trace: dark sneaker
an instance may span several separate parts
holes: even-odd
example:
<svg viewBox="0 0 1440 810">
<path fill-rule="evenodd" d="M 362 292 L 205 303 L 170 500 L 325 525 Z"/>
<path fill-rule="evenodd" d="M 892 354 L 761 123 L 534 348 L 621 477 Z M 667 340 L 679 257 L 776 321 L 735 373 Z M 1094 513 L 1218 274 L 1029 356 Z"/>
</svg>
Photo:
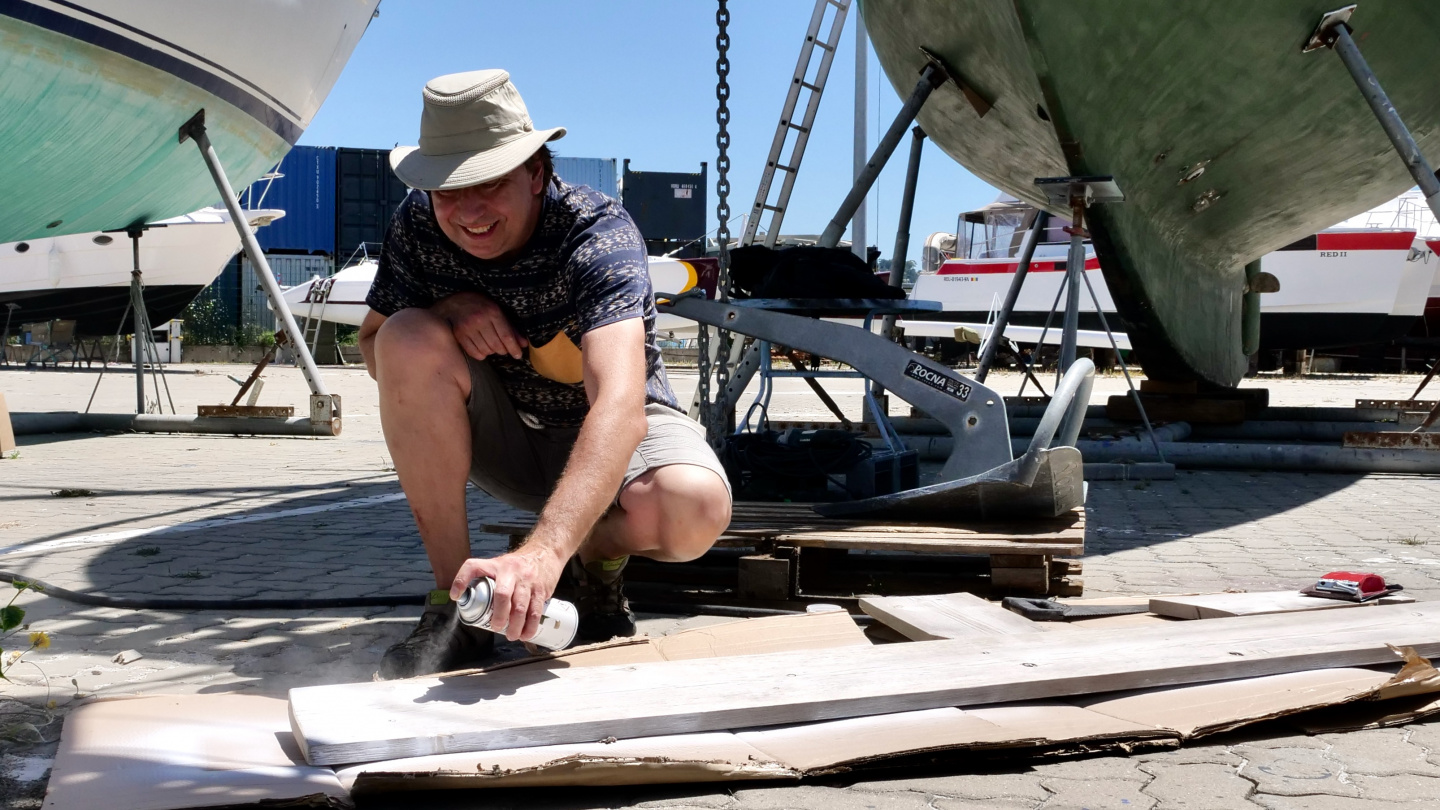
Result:
<svg viewBox="0 0 1440 810">
<path fill-rule="evenodd" d="M 615 560 L 595 560 L 582 566 L 577 555 L 570 560 L 570 572 L 575 581 L 575 602 L 579 617 L 576 641 L 606 641 L 612 638 L 633 636 L 636 632 L 635 619 L 623 590 L 622 573 L 629 556 Z"/>
<path fill-rule="evenodd" d="M 479 662 L 493 653 L 495 643 L 493 633 L 461 623 L 456 614 L 456 604 L 450 600 L 446 591 L 432 591 L 418 625 L 407 638 L 390 647 L 383 655 L 377 675 L 380 680 L 406 678 L 460 669 Z"/>
</svg>

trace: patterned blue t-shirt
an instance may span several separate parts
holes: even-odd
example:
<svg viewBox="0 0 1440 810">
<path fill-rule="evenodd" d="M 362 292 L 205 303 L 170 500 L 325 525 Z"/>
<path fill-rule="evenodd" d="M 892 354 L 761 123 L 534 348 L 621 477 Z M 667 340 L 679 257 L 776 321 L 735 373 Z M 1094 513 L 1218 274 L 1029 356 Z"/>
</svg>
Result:
<svg viewBox="0 0 1440 810">
<path fill-rule="evenodd" d="M 472 256 L 450 241 L 437 224 L 427 192 L 413 190 L 398 208 L 389 225 L 376 274 L 366 302 L 372 309 L 387 317 L 404 308 L 428 308 L 443 298 L 461 291 L 478 292 L 494 300 L 531 347 L 521 360 L 500 354 L 487 358 L 521 416 L 544 427 L 577 427 L 590 409 L 578 370 L 578 348 L 585 333 L 608 324 L 636 317 L 644 319 L 648 401 L 680 410 L 662 364 L 655 328 L 656 313 L 643 239 L 626 210 L 617 201 L 590 188 L 560 182 L 547 184 L 536 229 L 516 259 L 489 262 Z"/>
</svg>

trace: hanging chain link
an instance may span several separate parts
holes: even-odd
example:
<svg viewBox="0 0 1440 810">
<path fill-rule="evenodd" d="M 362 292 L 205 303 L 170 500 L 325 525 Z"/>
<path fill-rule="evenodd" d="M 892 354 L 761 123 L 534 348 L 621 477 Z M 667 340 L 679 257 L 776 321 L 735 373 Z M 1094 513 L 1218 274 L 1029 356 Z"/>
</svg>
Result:
<svg viewBox="0 0 1440 810">
<path fill-rule="evenodd" d="M 728 178 L 730 163 L 728 152 L 730 137 L 728 130 L 730 115 L 728 104 L 730 93 L 728 78 L 730 70 L 728 25 L 730 18 L 726 0 L 719 0 L 716 14 L 717 34 L 716 39 L 717 57 L 716 66 L 717 180 L 716 184 L 718 228 L 716 234 L 719 253 L 718 296 L 723 302 L 729 300 L 729 221 L 731 216 L 729 202 L 730 184 Z M 726 415 L 720 412 L 720 403 L 711 402 L 711 373 L 709 328 L 700 328 L 699 363 L 699 387 L 702 409 L 712 444 L 718 442 L 725 431 Z M 714 367 L 715 385 L 722 393 L 729 379 L 727 332 L 720 330 L 715 334 L 717 363 Z"/>
</svg>

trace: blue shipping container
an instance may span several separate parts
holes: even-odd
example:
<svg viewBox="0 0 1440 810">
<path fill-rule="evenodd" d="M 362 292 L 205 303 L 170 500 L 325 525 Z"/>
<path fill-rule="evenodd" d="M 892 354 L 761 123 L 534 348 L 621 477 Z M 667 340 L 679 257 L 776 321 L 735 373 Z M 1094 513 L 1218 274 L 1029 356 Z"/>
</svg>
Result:
<svg viewBox="0 0 1440 810">
<path fill-rule="evenodd" d="M 278 208 L 285 210 L 286 216 L 257 231 L 257 237 L 263 252 L 279 251 L 331 255 L 335 248 L 335 216 L 336 152 L 333 147 L 295 146 L 283 159 L 278 170 L 282 176 L 271 181 L 261 180 L 252 185 L 245 201 L 248 207 Z"/>
<path fill-rule="evenodd" d="M 554 162 L 555 172 L 566 182 L 573 185 L 585 185 L 613 198 L 618 198 L 616 159 L 564 157 L 555 157 Z"/>
</svg>

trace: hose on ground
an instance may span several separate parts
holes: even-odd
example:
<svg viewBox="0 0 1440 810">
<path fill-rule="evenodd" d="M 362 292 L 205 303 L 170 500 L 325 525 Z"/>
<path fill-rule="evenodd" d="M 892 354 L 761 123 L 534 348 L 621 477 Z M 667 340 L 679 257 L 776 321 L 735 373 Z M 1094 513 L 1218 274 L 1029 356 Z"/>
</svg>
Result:
<svg viewBox="0 0 1440 810">
<path fill-rule="evenodd" d="M 424 594 L 395 594 L 357 597 L 232 598 L 224 599 L 145 597 L 124 597 L 73 591 L 35 578 L 0 570 L 0 583 L 25 583 L 25 589 L 65 601 L 88 606 L 136 610 L 216 610 L 237 611 L 260 610 L 306 610 L 381 607 L 424 606 Z M 754 617 L 796 614 L 805 611 L 757 608 L 745 606 L 634 602 L 633 608 L 642 612 L 676 615 L 707 615 L 737 617 Z M 856 616 L 857 622 L 867 624 L 869 616 Z"/>
</svg>

